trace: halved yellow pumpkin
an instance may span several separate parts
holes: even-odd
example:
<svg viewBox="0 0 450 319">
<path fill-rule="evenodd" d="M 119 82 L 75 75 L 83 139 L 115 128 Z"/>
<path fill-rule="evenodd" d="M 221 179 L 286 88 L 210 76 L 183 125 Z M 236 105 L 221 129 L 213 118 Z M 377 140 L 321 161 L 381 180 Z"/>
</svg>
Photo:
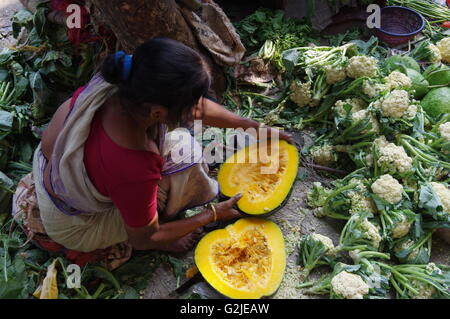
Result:
<svg viewBox="0 0 450 319">
<path fill-rule="evenodd" d="M 243 212 L 252 215 L 257 215 L 266 214 L 278 208 L 285 200 L 288 195 L 297 175 L 299 162 L 299 156 L 296 147 L 283 140 L 278 142 L 256 143 L 240 150 L 233 155 L 229 157 L 221 167 L 218 173 L 218 181 L 220 185 L 221 193 L 230 198 L 240 192 L 244 195 L 237 203 L 238 208 Z"/>
<path fill-rule="evenodd" d="M 257 299 L 263 296 L 270 296 L 276 291 L 282 280 L 286 264 L 286 257 L 284 239 L 280 228 L 274 223 L 264 219 L 252 217 L 241 219 L 223 229 L 212 231 L 202 238 L 195 249 L 195 262 L 202 275 L 208 283 L 220 293 L 230 298 L 237 299 Z"/>
</svg>

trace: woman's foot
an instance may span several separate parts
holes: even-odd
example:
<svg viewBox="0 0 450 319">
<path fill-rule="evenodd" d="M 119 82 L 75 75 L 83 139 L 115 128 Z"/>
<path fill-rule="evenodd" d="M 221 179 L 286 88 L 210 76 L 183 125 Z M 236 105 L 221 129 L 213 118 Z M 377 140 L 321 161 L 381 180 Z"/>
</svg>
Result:
<svg viewBox="0 0 450 319">
<path fill-rule="evenodd" d="M 177 240 L 170 243 L 162 244 L 158 247 L 155 249 L 159 250 L 178 253 L 184 253 L 192 249 L 204 234 L 203 232 L 203 228 L 200 228 L 195 231 Z"/>
</svg>

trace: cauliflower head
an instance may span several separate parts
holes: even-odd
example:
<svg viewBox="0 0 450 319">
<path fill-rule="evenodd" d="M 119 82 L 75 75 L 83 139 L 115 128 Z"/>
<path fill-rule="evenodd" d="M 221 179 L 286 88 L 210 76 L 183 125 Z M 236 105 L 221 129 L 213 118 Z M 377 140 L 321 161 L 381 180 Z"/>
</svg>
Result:
<svg viewBox="0 0 450 319">
<path fill-rule="evenodd" d="M 403 250 L 409 249 L 415 245 L 415 243 L 413 240 L 409 239 L 394 247 L 394 251 L 397 253 Z M 409 255 L 407 257 L 407 261 L 411 262 L 412 261 L 417 257 L 420 251 L 420 250 L 416 248 L 417 249 L 413 249 Z"/>
<path fill-rule="evenodd" d="M 372 191 L 379 197 L 384 199 L 391 204 L 395 204 L 401 201 L 403 193 L 403 188 L 401 184 L 394 178 L 390 174 L 386 174 L 379 177 L 371 186 Z"/>
<path fill-rule="evenodd" d="M 378 72 L 378 67 L 377 62 L 378 62 L 375 58 L 367 56 L 355 56 L 349 59 L 349 63 L 346 70 L 348 77 L 356 79 L 362 77 L 375 77 Z"/>
<path fill-rule="evenodd" d="M 436 193 L 440 200 L 443 207 L 443 211 L 449 213 L 450 215 L 450 189 L 445 185 L 441 183 L 433 182 L 430 183 L 433 188 L 434 192 Z"/>
<path fill-rule="evenodd" d="M 320 165 L 327 165 L 336 161 L 336 154 L 332 145 L 330 144 L 323 144 L 325 145 L 315 146 L 311 147 L 310 152 L 314 162 Z"/>
<path fill-rule="evenodd" d="M 412 106 L 411 103 L 408 92 L 404 90 L 399 90 L 395 89 L 384 97 L 379 103 L 375 103 L 375 107 L 380 107 L 383 115 L 388 117 L 399 118 L 406 116 L 409 118 L 414 117 L 417 110 L 416 105 Z"/>
<path fill-rule="evenodd" d="M 362 88 L 363 93 L 372 98 L 380 94 L 380 93 L 388 90 L 388 88 L 386 84 L 374 82 L 369 80 L 365 80 L 363 83 Z"/>
<path fill-rule="evenodd" d="M 311 82 L 302 83 L 297 81 L 293 81 L 290 86 L 290 90 L 291 92 L 289 96 L 292 101 L 298 106 L 300 107 L 304 107 L 310 105 L 312 101 Z"/>
<path fill-rule="evenodd" d="M 432 285 L 427 284 L 422 281 L 416 280 L 412 280 L 410 284 L 420 292 L 418 294 L 413 296 L 413 299 L 431 299 L 434 294 L 435 294 L 436 290 Z"/>
<path fill-rule="evenodd" d="M 412 223 L 411 221 L 408 221 L 406 217 L 403 217 L 403 219 L 397 223 L 395 227 L 392 231 L 392 238 L 397 239 L 397 238 L 401 238 L 407 235 L 408 234 L 411 227 Z"/>
<path fill-rule="evenodd" d="M 378 147 L 379 149 L 380 155 L 377 162 L 378 166 L 384 166 L 395 172 L 403 173 L 409 171 L 412 167 L 412 162 L 413 162 L 412 158 L 408 156 L 403 147 L 404 146 L 398 146 L 393 143 L 388 143 Z"/>
<path fill-rule="evenodd" d="M 367 189 L 365 185 L 358 179 L 354 178 L 349 181 L 349 184 L 357 183 L 358 185 L 355 190 L 349 191 L 347 196 L 351 199 L 351 207 L 348 213 L 353 214 L 359 212 L 370 212 L 376 215 L 377 211 L 376 206 L 372 199 L 364 195 L 367 193 Z"/>
<path fill-rule="evenodd" d="M 383 135 L 379 137 L 374 140 L 374 142 L 377 146 L 381 148 L 382 147 L 384 147 L 388 145 L 389 143 L 384 135 Z"/>
<path fill-rule="evenodd" d="M 442 58 L 442 55 L 439 49 L 436 45 L 432 44 L 429 44 L 428 49 L 429 49 L 431 53 L 431 57 L 430 62 L 433 63 L 437 63 L 441 62 Z"/>
<path fill-rule="evenodd" d="M 442 61 L 449 63 L 450 63 L 450 37 L 446 37 L 437 43 L 437 47 L 440 52 L 442 59 Z"/>
<path fill-rule="evenodd" d="M 364 130 L 360 132 L 364 134 L 369 132 L 367 131 L 373 131 L 378 133 L 380 131 L 379 126 L 379 124 L 377 120 L 368 110 L 364 109 L 365 110 L 361 110 L 354 113 L 352 113 L 352 119 L 355 121 L 363 120 L 369 118 L 370 121 L 372 125 L 372 129 L 368 130 Z"/>
<path fill-rule="evenodd" d="M 326 82 L 329 84 L 334 84 L 342 81 L 346 79 L 347 76 L 345 68 L 341 67 L 337 66 L 339 67 L 327 67 L 326 70 Z"/>
<path fill-rule="evenodd" d="M 382 239 L 382 238 L 380 234 L 378 226 L 377 226 L 372 223 L 371 223 L 366 217 L 361 224 L 361 230 L 362 228 L 365 232 L 365 238 L 366 238 L 372 241 L 372 243 L 373 247 L 378 248 Z"/>
<path fill-rule="evenodd" d="M 321 242 L 327 249 L 327 255 L 334 255 L 335 247 L 332 240 L 328 237 L 320 234 L 314 233 L 311 236 L 313 240 Z"/>
<path fill-rule="evenodd" d="M 359 275 L 350 273 L 345 271 L 343 271 L 338 274 L 332 278 L 331 283 L 331 287 L 334 293 L 346 299 L 363 299 L 363 297 L 369 293 L 369 286 Z"/>
<path fill-rule="evenodd" d="M 385 82 L 388 89 L 391 90 L 401 88 L 410 88 L 412 85 L 412 80 L 406 75 L 405 74 L 398 71 L 393 71 L 385 78 Z"/>
<path fill-rule="evenodd" d="M 441 124 L 439 127 L 439 132 L 442 137 L 450 141 L 450 122 L 448 122 Z"/>
<path fill-rule="evenodd" d="M 351 201 L 351 207 L 349 211 L 350 214 L 367 211 L 373 213 L 373 214 L 377 213 L 376 205 L 375 204 L 372 199 L 369 198 L 358 192 L 349 192 L 348 196 L 350 197 Z"/>
<path fill-rule="evenodd" d="M 333 108 L 336 113 L 343 117 L 345 117 L 347 113 L 345 109 L 344 110 L 344 105 L 348 104 L 352 106 L 351 112 L 354 113 L 365 109 L 366 108 L 366 104 L 365 103 L 362 99 L 356 98 L 348 98 L 350 99 L 342 100 L 338 100 L 335 104 Z"/>
</svg>

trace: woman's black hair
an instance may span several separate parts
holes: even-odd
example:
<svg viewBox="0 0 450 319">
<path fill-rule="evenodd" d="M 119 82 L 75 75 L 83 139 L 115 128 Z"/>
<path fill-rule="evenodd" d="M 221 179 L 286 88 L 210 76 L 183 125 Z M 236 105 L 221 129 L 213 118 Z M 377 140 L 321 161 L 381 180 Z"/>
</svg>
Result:
<svg viewBox="0 0 450 319">
<path fill-rule="evenodd" d="M 135 51 L 132 58 L 132 67 L 129 77 L 124 81 L 123 76 L 123 57 L 116 62 L 114 54 L 107 57 L 104 62 L 101 71 L 103 78 L 108 82 L 119 86 L 118 94 L 126 111 L 135 114 L 146 115 L 150 112 L 150 108 L 143 105 L 145 103 L 161 105 L 169 109 L 169 121 L 173 124 L 179 124 L 186 120 L 190 115 L 194 106 L 202 96 L 206 95 L 211 83 L 211 78 L 206 68 L 205 62 L 197 52 L 180 42 L 166 38 L 154 38 L 140 45 Z"/>
</svg>

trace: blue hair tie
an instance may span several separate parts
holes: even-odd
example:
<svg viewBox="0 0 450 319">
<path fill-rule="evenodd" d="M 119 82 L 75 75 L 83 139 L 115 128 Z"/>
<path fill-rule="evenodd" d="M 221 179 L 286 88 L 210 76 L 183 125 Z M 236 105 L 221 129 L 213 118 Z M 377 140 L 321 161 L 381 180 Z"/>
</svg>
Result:
<svg viewBox="0 0 450 319">
<path fill-rule="evenodd" d="M 119 62 L 122 57 L 124 58 L 122 65 L 122 78 L 124 81 L 128 79 L 131 71 L 132 65 L 132 55 L 126 55 L 124 51 L 120 51 L 115 54 L 115 64 L 119 66 Z"/>
</svg>

